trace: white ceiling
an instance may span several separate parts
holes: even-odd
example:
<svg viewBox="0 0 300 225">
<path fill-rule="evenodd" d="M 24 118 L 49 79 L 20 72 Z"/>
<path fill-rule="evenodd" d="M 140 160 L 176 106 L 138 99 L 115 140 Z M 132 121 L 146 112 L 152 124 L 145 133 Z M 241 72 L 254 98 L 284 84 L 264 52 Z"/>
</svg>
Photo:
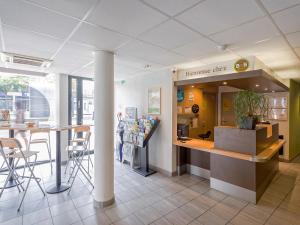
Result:
<svg viewBox="0 0 300 225">
<path fill-rule="evenodd" d="M 80 76 L 93 77 L 93 51 L 101 49 L 116 52 L 115 71 L 116 79 L 123 79 L 167 67 L 188 67 L 207 64 L 252 55 L 256 56 L 283 78 L 293 78 L 300 79 L 300 0 L 228 0 L 224 1 L 216 0 L 71 0 L 0 0 L 0 51 L 4 51 L 45 58 L 54 60 L 48 72 L 65 73 Z M 223 44 L 229 48 L 223 53 L 216 47 Z"/>
</svg>

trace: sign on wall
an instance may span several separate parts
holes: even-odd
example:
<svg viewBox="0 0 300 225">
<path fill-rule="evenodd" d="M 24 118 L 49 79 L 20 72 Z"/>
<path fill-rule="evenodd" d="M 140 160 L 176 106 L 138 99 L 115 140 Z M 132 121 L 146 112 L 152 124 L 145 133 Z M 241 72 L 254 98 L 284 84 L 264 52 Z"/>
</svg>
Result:
<svg viewBox="0 0 300 225">
<path fill-rule="evenodd" d="M 160 98 L 161 96 L 160 87 L 157 87 L 153 88 L 149 88 L 148 91 L 148 114 L 157 115 L 161 114 L 161 107 Z"/>
<path fill-rule="evenodd" d="M 252 56 L 253 57 L 248 57 L 217 63 L 185 70 L 179 70 L 177 75 L 177 79 L 178 81 L 183 80 L 193 79 L 207 77 L 211 76 L 222 75 L 241 72 L 249 71 L 259 69 L 265 69 L 265 67 L 256 57 Z"/>
</svg>

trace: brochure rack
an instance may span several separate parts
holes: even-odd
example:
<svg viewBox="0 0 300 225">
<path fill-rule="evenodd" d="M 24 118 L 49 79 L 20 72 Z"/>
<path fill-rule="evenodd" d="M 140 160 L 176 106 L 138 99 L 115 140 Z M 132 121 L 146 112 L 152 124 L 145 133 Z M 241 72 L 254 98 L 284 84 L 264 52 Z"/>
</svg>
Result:
<svg viewBox="0 0 300 225">
<path fill-rule="evenodd" d="M 138 146 L 138 147 L 140 151 L 140 166 L 139 168 L 135 168 L 134 171 L 141 175 L 146 177 L 155 173 L 157 172 L 149 168 L 149 141 L 157 128 L 160 122 L 159 120 L 155 120 L 155 124 L 152 126 L 151 130 L 147 136 L 146 136 L 142 146 Z"/>
</svg>

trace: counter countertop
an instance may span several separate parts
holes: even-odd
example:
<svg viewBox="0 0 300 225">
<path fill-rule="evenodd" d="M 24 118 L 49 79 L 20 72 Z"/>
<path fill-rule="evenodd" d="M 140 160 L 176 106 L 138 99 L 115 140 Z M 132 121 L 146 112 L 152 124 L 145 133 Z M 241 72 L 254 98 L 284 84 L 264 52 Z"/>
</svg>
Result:
<svg viewBox="0 0 300 225">
<path fill-rule="evenodd" d="M 209 152 L 209 153 L 221 155 L 238 159 L 243 160 L 255 162 L 265 162 L 272 158 L 279 150 L 283 145 L 286 142 L 283 140 L 279 140 L 275 142 L 271 145 L 265 149 L 259 154 L 255 156 L 229 151 L 214 148 L 214 142 L 210 141 L 203 140 L 197 139 L 193 139 L 186 141 L 182 141 L 178 140 L 173 143 L 174 145 L 200 151 Z"/>
</svg>

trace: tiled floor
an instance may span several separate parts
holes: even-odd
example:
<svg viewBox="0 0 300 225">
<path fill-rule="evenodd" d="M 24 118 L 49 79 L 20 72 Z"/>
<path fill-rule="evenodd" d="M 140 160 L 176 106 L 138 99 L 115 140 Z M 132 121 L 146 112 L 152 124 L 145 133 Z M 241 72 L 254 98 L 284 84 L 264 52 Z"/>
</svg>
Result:
<svg viewBox="0 0 300 225">
<path fill-rule="evenodd" d="M 184 175 L 180 177 L 167 177 L 158 173 L 147 178 L 141 176 L 131 171 L 128 167 L 115 162 L 115 190 L 116 202 L 113 206 L 103 209 L 94 209 L 93 204 L 93 198 L 90 188 L 83 179 L 78 179 L 70 195 L 66 192 L 44 197 L 33 182 L 21 212 L 17 212 L 18 202 L 21 196 L 16 189 L 8 189 L 0 200 L 0 225 L 38 224 L 42 225 L 51 224 L 57 225 L 80 224 L 92 225 L 96 224 L 135 225 L 151 224 L 158 225 L 184 224 L 201 225 L 219 225 L 223 224 L 236 225 L 256 225 L 260 224 L 275 225 L 295 225 L 300 224 L 300 157 L 293 163 L 280 163 L 280 171 L 257 205 L 245 202 L 209 188 L 209 181 L 190 175 Z M 43 179 L 43 187 L 47 187 L 56 177 L 49 175 L 49 164 L 36 167 L 36 173 Z"/>
</svg>

